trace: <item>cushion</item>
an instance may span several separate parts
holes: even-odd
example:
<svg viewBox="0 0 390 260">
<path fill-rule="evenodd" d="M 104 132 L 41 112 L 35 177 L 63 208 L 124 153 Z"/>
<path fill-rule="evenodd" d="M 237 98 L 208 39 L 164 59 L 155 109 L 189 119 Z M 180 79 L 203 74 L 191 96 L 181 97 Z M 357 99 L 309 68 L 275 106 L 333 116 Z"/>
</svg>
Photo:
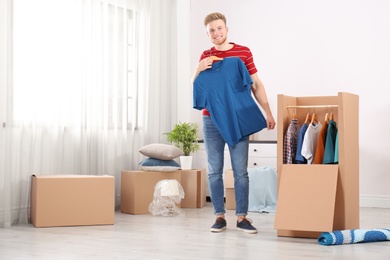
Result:
<svg viewBox="0 0 390 260">
<path fill-rule="evenodd" d="M 152 158 L 147 158 L 145 159 L 139 163 L 140 167 L 141 170 L 146 171 L 161 171 L 170 172 L 178 170 L 181 168 L 179 164 L 176 161 L 172 160 L 163 160 Z"/>
<path fill-rule="evenodd" d="M 170 145 L 157 143 L 153 143 L 145 146 L 139 149 L 139 152 L 144 155 L 148 157 L 154 158 L 162 160 L 172 160 L 184 154 L 182 150 L 174 146 Z"/>
</svg>

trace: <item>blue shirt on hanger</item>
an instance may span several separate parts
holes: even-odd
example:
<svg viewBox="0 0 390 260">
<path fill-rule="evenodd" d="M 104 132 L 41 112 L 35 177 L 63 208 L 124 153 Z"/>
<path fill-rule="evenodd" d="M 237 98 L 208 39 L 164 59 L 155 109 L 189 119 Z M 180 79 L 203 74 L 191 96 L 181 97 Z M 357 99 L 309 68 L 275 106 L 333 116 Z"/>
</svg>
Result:
<svg viewBox="0 0 390 260">
<path fill-rule="evenodd" d="M 251 91 L 252 80 L 243 62 L 238 57 L 229 57 L 217 62 L 214 62 L 212 68 L 201 72 L 194 81 L 193 94 L 193 108 L 200 110 L 205 108 L 210 112 L 212 120 L 219 131 L 225 142 L 232 146 L 236 144 L 243 138 L 259 131 L 266 127 L 266 120 L 252 96 Z"/>
</svg>

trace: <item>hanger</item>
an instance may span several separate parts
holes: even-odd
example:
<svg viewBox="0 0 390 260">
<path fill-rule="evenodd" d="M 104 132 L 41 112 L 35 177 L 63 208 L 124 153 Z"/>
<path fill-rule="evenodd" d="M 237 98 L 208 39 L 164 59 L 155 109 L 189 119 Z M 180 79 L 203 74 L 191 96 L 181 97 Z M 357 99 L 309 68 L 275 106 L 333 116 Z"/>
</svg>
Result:
<svg viewBox="0 0 390 260">
<path fill-rule="evenodd" d="M 214 61 L 223 60 L 223 58 L 220 58 L 216 56 L 210 56 L 210 58 Z"/>
<path fill-rule="evenodd" d="M 292 118 L 290 119 L 294 120 L 297 120 L 297 117 L 295 109 L 293 109 Z"/>
<path fill-rule="evenodd" d="M 310 123 L 310 113 L 307 113 L 306 118 L 304 123 L 307 125 L 311 124 Z"/>
<path fill-rule="evenodd" d="M 326 113 L 325 116 L 325 121 L 326 123 L 329 119 L 329 113 Z"/>
<path fill-rule="evenodd" d="M 333 120 L 333 113 L 331 112 L 329 116 L 329 120 Z"/>
<path fill-rule="evenodd" d="M 318 124 L 318 119 L 316 113 L 313 113 L 312 116 L 311 120 L 311 124 Z"/>
<path fill-rule="evenodd" d="M 297 115 L 294 113 L 293 112 L 292 119 L 297 119 Z"/>
</svg>

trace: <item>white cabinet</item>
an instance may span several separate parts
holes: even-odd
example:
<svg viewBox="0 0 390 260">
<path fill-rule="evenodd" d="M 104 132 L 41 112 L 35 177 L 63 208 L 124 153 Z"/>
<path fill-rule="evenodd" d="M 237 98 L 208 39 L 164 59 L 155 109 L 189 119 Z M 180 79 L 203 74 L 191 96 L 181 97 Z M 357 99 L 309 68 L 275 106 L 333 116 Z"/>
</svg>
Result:
<svg viewBox="0 0 390 260">
<path fill-rule="evenodd" d="M 251 141 L 249 145 L 248 168 L 260 167 L 264 166 L 268 166 L 272 167 L 276 169 L 277 163 L 277 146 L 276 141 Z M 206 169 L 206 173 L 208 172 L 208 168 L 207 157 L 204 145 L 204 143 L 200 143 L 200 148 L 198 152 L 193 155 L 193 169 Z M 228 146 L 226 144 L 225 148 L 224 165 L 224 171 L 232 168 Z M 206 186 L 206 196 L 209 196 L 209 191 L 207 183 Z"/>
<path fill-rule="evenodd" d="M 249 144 L 248 166 L 248 168 L 253 168 L 258 167 L 269 166 L 276 169 L 277 165 L 277 147 L 276 142 L 261 142 L 257 141 L 259 142 L 254 142 Z"/>
</svg>

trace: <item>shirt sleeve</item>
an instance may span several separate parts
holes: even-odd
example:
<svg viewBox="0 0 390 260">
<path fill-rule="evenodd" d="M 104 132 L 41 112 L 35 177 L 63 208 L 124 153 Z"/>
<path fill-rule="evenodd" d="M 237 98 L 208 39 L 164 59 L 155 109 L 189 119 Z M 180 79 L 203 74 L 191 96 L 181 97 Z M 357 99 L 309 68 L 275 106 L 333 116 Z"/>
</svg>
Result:
<svg viewBox="0 0 390 260">
<path fill-rule="evenodd" d="M 243 80 L 243 86 L 248 90 L 250 90 L 253 83 L 252 78 L 251 78 L 249 73 L 244 63 L 239 59 L 238 60 L 239 66 L 239 70 Z"/>
<path fill-rule="evenodd" d="M 194 84 L 193 85 L 193 108 L 199 110 L 201 110 L 206 107 L 206 104 L 205 95 L 202 90 L 202 85 L 200 84 L 195 80 Z"/>
</svg>

